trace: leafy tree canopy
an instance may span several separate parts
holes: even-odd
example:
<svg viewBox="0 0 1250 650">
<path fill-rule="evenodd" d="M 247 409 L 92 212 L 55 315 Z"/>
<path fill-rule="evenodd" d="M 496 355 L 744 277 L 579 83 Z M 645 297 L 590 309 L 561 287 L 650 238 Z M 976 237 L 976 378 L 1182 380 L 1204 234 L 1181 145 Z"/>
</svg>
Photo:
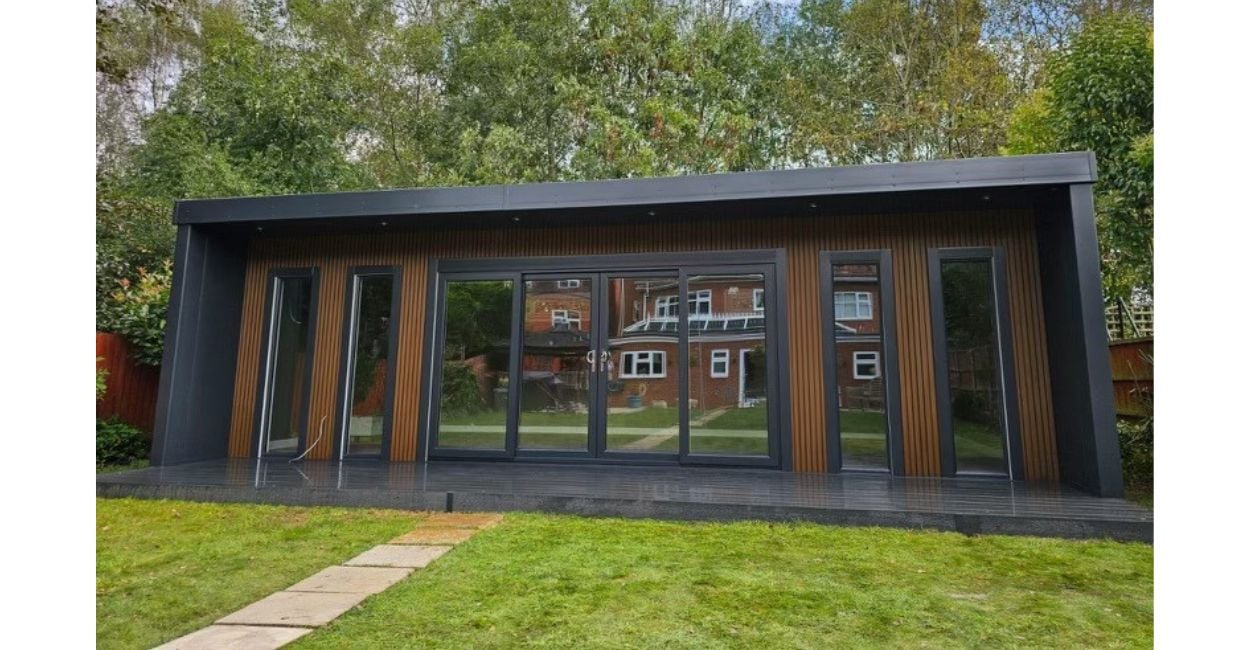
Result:
<svg viewBox="0 0 1250 650">
<path fill-rule="evenodd" d="M 1151 292 L 1153 285 L 1153 42 L 1151 23 L 1135 15 L 1115 14 L 1093 20 L 1075 37 L 1070 48 L 1053 59 L 1046 83 L 1029 100 L 1016 107 L 1008 132 L 1007 153 L 1020 153 L 1078 150 L 1092 150 L 1098 158 L 1099 179 L 1094 188 L 1103 265 L 1105 292 L 1109 298 L 1138 299 Z"/>
<path fill-rule="evenodd" d="M 156 269 L 172 250 L 171 203 L 177 198 L 663 175 L 989 155 L 1011 151 L 1093 148 L 1103 163 L 1098 199 L 1110 288 L 1148 287 L 1149 238 L 1143 198 L 1150 184 L 1149 0 L 1119 0 L 543 0 L 97 0 L 98 299 L 102 311 L 118 285 L 139 280 L 139 268 Z M 1131 17 L 1094 30 L 1097 17 L 1125 8 Z"/>
</svg>

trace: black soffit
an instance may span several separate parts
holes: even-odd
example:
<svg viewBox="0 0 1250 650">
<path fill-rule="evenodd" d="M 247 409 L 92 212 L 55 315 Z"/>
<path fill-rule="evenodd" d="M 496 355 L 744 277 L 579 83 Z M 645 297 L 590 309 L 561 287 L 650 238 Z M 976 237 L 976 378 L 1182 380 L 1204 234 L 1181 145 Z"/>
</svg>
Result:
<svg viewBox="0 0 1250 650">
<path fill-rule="evenodd" d="M 371 220 L 381 227 L 430 226 L 454 227 L 525 221 L 549 224 L 578 221 L 593 213 L 598 221 L 632 221 L 674 214 L 674 208 L 689 216 L 738 216 L 766 207 L 817 208 L 819 199 L 838 199 L 837 204 L 853 206 L 855 196 L 898 205 L 914 202 L 919 194 L 941 202 L 942 195 L 955 203 L 1007 197 L 994 188 L 1041 188 L 1094 182 L 1097 173 L 1092 152 L 1068 153 L 836 167 L 598 181 L 387 190 L 299 195 L 188 200 L 177 202 L 173 215 L 176 224 L 238 226 L 292 225 L 361 226 Z"/>
</svg>

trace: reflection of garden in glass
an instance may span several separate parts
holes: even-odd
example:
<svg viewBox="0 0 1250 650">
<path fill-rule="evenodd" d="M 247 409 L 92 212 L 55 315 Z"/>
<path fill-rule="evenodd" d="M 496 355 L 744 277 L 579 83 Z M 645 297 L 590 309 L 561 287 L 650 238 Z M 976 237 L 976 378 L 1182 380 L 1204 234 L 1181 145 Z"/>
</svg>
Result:
<svg viewBox="0 0 1250 650">
<path fill-rule="evenodd" d="M 449 281 L 446 286 L 445 331 L 443 348 L 439 419 L 438 446 L 471 449 L 503 450 L 505 446 L 509 346 L 512 309 L 513 283 L 509 280 L 475 280 L 471 281 Z M 461 436 L 455 431 L 445 431 L 446 424 L 478 419 L 482 424 L 475 425 L 471 436 Z"/>
<path fill-rule="evenodd" d="M 882 324 L 885 308 L 881 292 L 880 264 L 858 261 L 833 264 L 834 343 L 839 385 L 837 399 L 841 408 L 838 423 L 842 469 L 888 471 L 890 467 L 888 442 L 887 399 L 884 383 L 884 351 Z"/>
<path fill-rule="evenodd" d="M 273 328 L 270 338 L 266 446 L 266 453 L 295 453 L 299 445 L 301 421 L 300 415 L 306 394 L 304 378 L 307 368 L 311 310 L 312 283 L 309 277 L 282 277 L 275 281 Z"/>
<path fill-rule="evenodd" d="M 384 396 L 391 336 L 390 321 L 392 298 L 393 278 L 389 274 L 357 277 L 357 291 L 356 338 L 353 351 L 351 408 L 346 445 L 346 454 L 380 454 L 385 424 Z"/>
<path fill-rule="evenodd" d="M 1002 397 L 997 354 L 996 312 L 991 261 L 987 259 L 943 261 L 941 267 L 943 311 L 946 339 L 947 372 L 956 471 L 1007 474 L 1002 426 Z"/>
</svg>

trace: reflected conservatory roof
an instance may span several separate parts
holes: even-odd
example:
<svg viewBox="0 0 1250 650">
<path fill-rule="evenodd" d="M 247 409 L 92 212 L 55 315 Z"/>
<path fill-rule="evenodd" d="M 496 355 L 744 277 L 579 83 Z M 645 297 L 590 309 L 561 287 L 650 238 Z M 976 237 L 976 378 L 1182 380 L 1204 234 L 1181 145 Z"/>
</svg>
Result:
<svg viewBox="0 0 1250 650">
<path fill-rule="evenodd" d="M 730 313 L 691 316 L 689 329 L 691 333 L 699 333 L 761 331 L 765 328 L 765 317 L 761 314 L 754 312 Z M 664 332 L 676 333 L 678 329 L 678 317 L 651 317 L 626 326 L 622 332 L 626 334 L 634 334 Z"/>
</svg>

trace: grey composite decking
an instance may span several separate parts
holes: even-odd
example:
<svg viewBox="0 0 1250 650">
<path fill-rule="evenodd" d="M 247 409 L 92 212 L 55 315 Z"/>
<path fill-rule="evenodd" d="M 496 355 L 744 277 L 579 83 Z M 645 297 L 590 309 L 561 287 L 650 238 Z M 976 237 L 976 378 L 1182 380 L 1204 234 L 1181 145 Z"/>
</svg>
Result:
<svg viewBox="0 0 1250 650">
<path fill-rule="evenodd" d="M 837 524 L 929 528 L 975 534 L 1012 534 L 1152 541 L 1153 513 L 1121 499 L 1097 498 L 1061 485 L 985 479 L 907 478 L 859 474 L 804 474 L 768 470 L 520 463 L 462 462 L 396 463 L 219 460 L 97 475 L 97 496 L 318 505 L 337 505 L 468 511 L 536 511 L 669 519 L 722 520 L 736 519 L 799 520 Z"/>
</svg>

